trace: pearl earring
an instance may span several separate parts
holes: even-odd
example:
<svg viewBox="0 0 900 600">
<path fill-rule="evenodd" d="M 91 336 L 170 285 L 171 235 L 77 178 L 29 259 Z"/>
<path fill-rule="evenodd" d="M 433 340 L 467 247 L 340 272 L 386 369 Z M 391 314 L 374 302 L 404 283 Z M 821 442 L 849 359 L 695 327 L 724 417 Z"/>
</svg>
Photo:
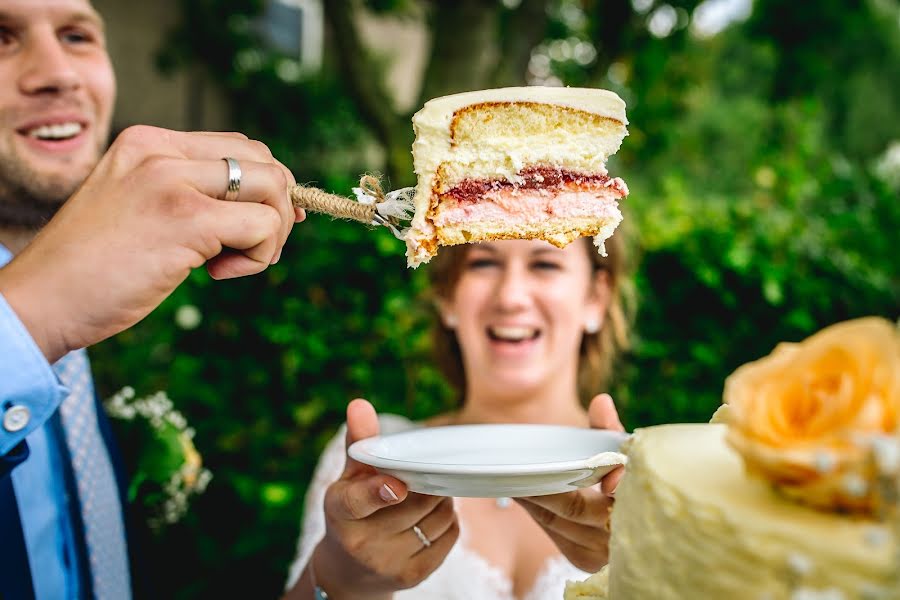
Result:
<svg viewBox="0 0 900 600">
<path fill-rule="evenodd" d="M 587 334 L 595 334 L 599 331 L 600 323 L 598 319 L 594 318 L 588 318 L 585 322 L 584 329 Z"/>
<path fill-rule="evenodd" d="M 458 320 L 455 314 L 444 314 L 443 319 L 444 325 L 449 329 L 454 329 L 458 324 Z"/>
</svg>

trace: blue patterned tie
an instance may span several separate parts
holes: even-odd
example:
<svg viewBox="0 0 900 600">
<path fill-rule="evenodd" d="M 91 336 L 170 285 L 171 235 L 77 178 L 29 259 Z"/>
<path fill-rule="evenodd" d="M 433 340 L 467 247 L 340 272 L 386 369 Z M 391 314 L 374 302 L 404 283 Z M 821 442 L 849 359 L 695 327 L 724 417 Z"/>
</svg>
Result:
<svg viewBox="0 0 900 600">
<path fill-rule="evenodd" d="M 53 366 L 62 382 L 71 391 L 60 407 L 60 414 L 72 462 L 85 532 L 87 548 L 95 597 L 99 600 L 126 600 L 130 598 L 130 578 L 122 509 L 112 465 L 98 426 L 93 387 L 87 355 L 83 349 L 67 354 Z"/>
</svg>

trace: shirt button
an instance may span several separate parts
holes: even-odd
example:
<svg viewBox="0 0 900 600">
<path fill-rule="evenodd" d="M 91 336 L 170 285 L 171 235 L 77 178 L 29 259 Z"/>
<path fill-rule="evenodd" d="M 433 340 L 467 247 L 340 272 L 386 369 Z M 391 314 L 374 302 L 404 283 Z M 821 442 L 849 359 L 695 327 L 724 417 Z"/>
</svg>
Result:
<svg viewBox="0 0 900 600">
<path fill-rule="evenodd" d="M 26 427 L 30 420 L 30 411 L 26 406 L 18 405 L 14 405 L 7 409 L 3 417 L 3 426 L 6 431 L 11 433 L 19 431 Z"/>
</svg>

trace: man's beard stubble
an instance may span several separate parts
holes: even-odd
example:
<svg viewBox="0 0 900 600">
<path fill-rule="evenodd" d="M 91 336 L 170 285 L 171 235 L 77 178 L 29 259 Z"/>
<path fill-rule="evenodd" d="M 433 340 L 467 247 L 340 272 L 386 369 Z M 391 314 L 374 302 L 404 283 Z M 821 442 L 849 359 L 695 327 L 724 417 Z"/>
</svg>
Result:
<svg viewBox="0 0 900 600">
<path fill-rule="evenodd" d="M 8 158 L 0 161 L 0 228 L 37 230 L 44 226 L 56 213 L 62 205 L 78 188 L 86 177 L 89 171 L 78 177 L 67 180 L 57 177 L 42 175 L 29 168 L 20 160 Z"/>
</svg>

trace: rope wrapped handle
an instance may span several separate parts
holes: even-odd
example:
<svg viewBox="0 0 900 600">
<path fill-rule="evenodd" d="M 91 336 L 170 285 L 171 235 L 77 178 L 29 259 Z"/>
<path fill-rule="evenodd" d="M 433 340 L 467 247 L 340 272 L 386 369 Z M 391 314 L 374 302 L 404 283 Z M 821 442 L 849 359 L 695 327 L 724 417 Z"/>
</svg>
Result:
<svg viewBox="0 0 900 600">
<path fill-rule="evenodd" d="M 367 224 L 373 224 L 376 213 L 376 206 L 372 204 L 363 204 L 357 201 L 337 195 L 328 193 L 320 189 L 296 184 L 290 191 L 291 199 L 294 206 L 305 210 L 328 215 L 338 218 L 348 219 Z"/>
<path fill-rule="evenodd" d="M 404 188 L 385 194 L 377 177 L 370 175 L 363 175 L 358 188 L 352 188 L 358 199 L 356 200 L 329 193 L 317 188 L 298 184 L 290 188 L 291 203 L 296 207 L 338 218 L 353 220 L 370 225 L 382 225 L 388 227 L 397 238 L 403 240 L 405 235 L 401 221 L 410 219 L 414 211 L 413 200 L 415 188 Z"/>
</svg>

